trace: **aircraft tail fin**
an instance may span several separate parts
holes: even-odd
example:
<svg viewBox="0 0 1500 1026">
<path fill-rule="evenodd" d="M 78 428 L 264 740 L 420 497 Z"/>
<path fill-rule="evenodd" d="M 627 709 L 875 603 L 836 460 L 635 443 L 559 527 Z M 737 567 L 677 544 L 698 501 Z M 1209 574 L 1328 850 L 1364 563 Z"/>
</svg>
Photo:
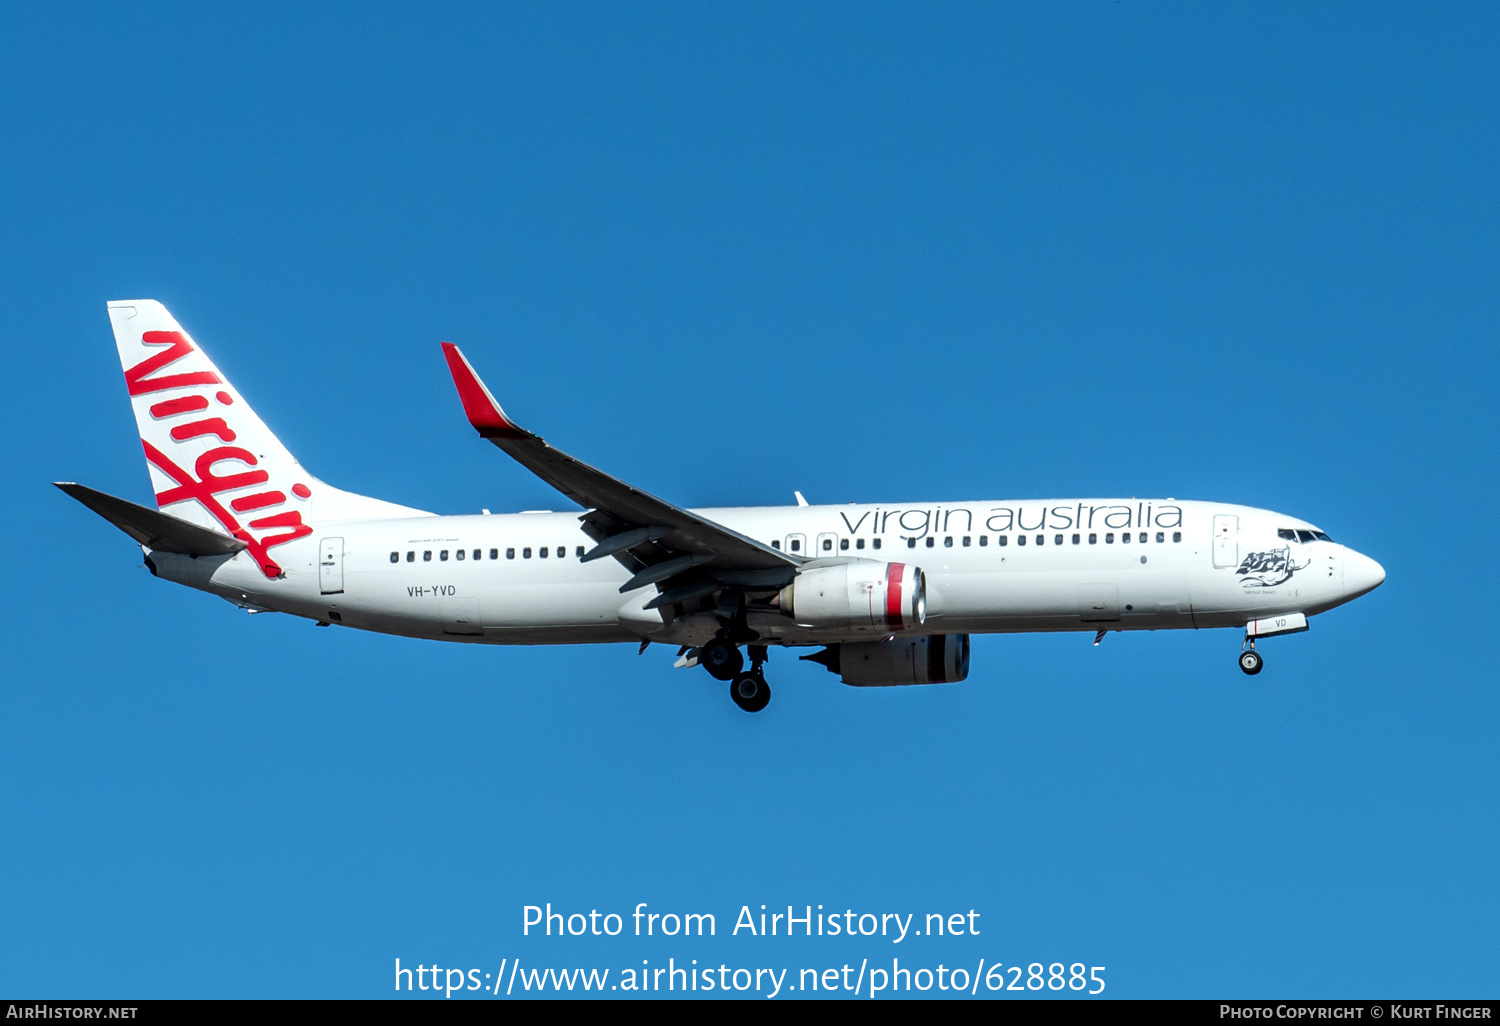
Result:
<svg viewBox="0 0 1500 1026">
<path fill-rule="evenodd" d="M 268 577 L 281 573 L 268 549 L 313 533 L 309 521 L 419 516 L 421 511 L 336 489 L 310 476 L 163 305 L 155 300 L 110 301 L 108 309 L 159 511 L 170 508 L 172 517 L 243 540 Z"/>
</svg>

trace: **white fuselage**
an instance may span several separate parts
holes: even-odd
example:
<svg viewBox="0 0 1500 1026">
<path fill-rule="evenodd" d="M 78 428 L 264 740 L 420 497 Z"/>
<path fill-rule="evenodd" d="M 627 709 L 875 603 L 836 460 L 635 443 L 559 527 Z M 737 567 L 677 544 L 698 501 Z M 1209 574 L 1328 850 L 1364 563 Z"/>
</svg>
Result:
<svg viewBox="0 0 1500 1026">
<path fill-rule="evenodd" d="M 927 575 L 927 619 L 913 634 L 941 634 L 1242 627 L 1249 621 L 1289 613 L 1318 614 L 1378 586 L 1384 574 L 1373 560 L 1332 541 L 1314 539 L 1312 526 L 1298 519 L 1251 507 L 1194 501 L 1109 499 L 700 509 L 701 516 L 793 555 L 832 560 L 859 558 L 916 565 Z M 578 558 L 597 543 L 583 532 L 576 512 L 315 522 L 313 534 L 275 549 L 284 576 L 269 580 L 243 552 L 231 557 L 190 557 L 157 552 L 149 554 L 157 575 L 219 595 L 253 610 L 273 610 L 382 633 L 489 644 L 559 644 L 650 640 L 700 645 L 720 627 L 710 612 L 671 618 L 641 608 L 658 590 L 649 585 L 623 595 L 619 589 L 631 573 L 610 557 L 584 563 Z M 751 613 L 749 625 L 768 644 L 808 645 L 872 640 L 872 633 L 807 628 L 775 610 Z"/>
</svg>

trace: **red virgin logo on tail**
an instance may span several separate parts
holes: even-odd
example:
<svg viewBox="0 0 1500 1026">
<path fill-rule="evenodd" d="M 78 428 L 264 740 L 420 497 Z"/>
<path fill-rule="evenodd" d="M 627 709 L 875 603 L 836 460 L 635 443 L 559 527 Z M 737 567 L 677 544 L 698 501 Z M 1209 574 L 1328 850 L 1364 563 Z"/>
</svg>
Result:
<svg viewBox="0 0 1500 1026">
<path fill-rule="evenodd" d="M 258 458 L 248 450 L 231 444 L 237 436 L 222 417 L 208 417 L 173 425 L 169 435 L 176 444 L 211 434 L 223 443 L 196 457 L 191 474 L 145 438 L 141 439 L 147 460 L 176 484 L 156 495 L 159 509 L 183 501 L 197 501 L 233 536 L 243 541 L 266 578 L 281 577 L 283 569 L 267 554 L 270 548 L 313 533 L 295 509 L 257 517 L 242 526 L 234 514 L 273 509 L 288 502 L 285 492 L 270 489 L 230 499 L 228 509 L 220 500 L 221 493 L 267 483 L 271 475 L 258 467 Z M 169 347 L 124 371 L 129 393 L 133 397 L 170 389 L 222 384 L 222 379 L 211 370 L 162 375 L 157 373 L 196 350 L 180 332 L 149 331 L 142 334 L 143 344 Z M 211 403 L 206 395 L 185 395 L 154 404 L 148 412 L 157 420 L 207 411 Z M 248 469 L 219 474 L 216 465 L 232 460 Z M 311 492 L 301 483 L 292 485 L 293 494 L 305 499 Z M 234 398 L 219 390 L 213 398 L 227 408 Z"/>
<path fill-rule="evenodd" d="M 171 388 L 222 383 L 218 375 L 209 371 L 192 372 L 153 378 L 146 377 L 179 360 L 195 350 L 190 342 L 179 332 L 147 331 L 142 335 L 142 342 L 147 345 L 169 345 L 167 350 L 149 357 L 125 372 L 129 395 L 133 398 L 140 395 Z"/>
</svg>

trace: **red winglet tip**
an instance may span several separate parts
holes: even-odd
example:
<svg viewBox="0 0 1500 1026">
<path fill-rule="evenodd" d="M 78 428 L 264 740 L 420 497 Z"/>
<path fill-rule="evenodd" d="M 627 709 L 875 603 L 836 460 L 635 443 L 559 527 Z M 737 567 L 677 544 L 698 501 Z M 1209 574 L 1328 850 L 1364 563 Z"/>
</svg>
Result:
<svg viewBox="0 0 1500 1026">
<path fill-rule="evenodd" d="M 526 434 L 507 418 L 495 400 L 456 345 L 444 341 L 441 345 L 466 415 L 469 421 L 482 437 L 522 437 Z"/>
</svg>

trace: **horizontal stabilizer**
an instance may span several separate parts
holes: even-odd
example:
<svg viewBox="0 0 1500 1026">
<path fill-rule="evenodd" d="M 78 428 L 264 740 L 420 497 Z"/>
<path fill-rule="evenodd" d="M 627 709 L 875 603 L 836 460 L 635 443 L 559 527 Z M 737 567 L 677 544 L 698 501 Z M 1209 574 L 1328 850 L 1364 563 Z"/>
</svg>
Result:
<svg viewBox="0 0 1500 1026">
<path fill-rule="evenodd" d="M 171 515 L 72 482 L 53 482 L 57 487 L 117 527 L 142 545 L 155 550 L 198 556 L 230 555 L 247 548 L 244 541 L 197 525 Z"/>
</svg>

